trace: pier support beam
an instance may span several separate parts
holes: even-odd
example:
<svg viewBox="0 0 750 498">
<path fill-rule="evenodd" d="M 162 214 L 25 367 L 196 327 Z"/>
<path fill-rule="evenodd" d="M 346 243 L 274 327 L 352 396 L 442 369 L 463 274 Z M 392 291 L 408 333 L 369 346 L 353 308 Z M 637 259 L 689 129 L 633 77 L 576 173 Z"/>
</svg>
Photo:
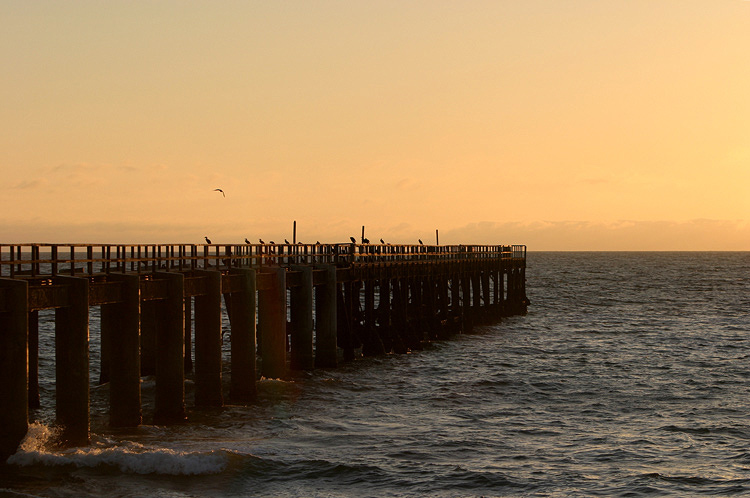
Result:
<svg viewBox="0 0 750 498">
<path fill-rule="evenodd" d="M 293 266 L 292 270 L 302 273 L 301 286 L 291 288 L 290 296 L 291 318 L 291 359 L 290 364 L 292 370 L 312 370 L 314 366 L 313 345 L 313 268 L 309 266 Z"/>
<path fill-rule="evenodd" d="M 39 318 L 38 311 L 30 311 L 28 315 L 28 383 L 28 405 L 30 409 L 35 409 L 40 407 L 39 379 L 38 365 L 39 367 Z"/>
<path fill-rule="evenodd" d="M 108 280 L 120 283 L 122 302 L 102 305 L 101 312 L 101 329 L 102 337 L 108 337 L 110 341 L 109 371 L 106 372 L 110 383 L 110 426 L 115 427 L 136 427 L 142 422 L 140 374 L 140 280 L 137 275 L 119 274 L 113 273 L 108 276 Z"/>
<path fill-rule="evenodd" d="M 141 375 L 148 376 L 156 374 L 156 346 L 157 324 L 157 312 L 158 302 L 149 300 L 141 302 L 141 322 L 140 353 Z"/>
<path fill-rule="evenodd" d="M 452 322 L 452 330 L 459 333 L 462 331 L 463 323 L 463 314 L 461 305 L 460 286 L 460 273 L 452 273 L 450 276 L 450 319 Z"/>
<path fill-rule="evenodd" d="M 89 326 L 88 303 L 88 280 L 84 278 L 58 276 L 55 283 L 67 285 L 68 306 L 55 309 L 56 385 L 56 419 L 62 430 L 60 441 L 64 446 L 84 446 L 89 444 L 90 409 L 89 386 Z"/>
<path fill-rule="evenodd" d="M 393 347 L 394 353 L 400 354 L 404 354 L 408 352 L 407 340 L 408 324 L 408 313 L 407 309 L 408 299 L 408 287 L 406 277 L 392 280 L 393 290 L 392 310 L 391 319 L 393 336 Z"/>
<path fill-rule="evenodd" d="M 384 278 L 380 278 L 379 285 L 378 322 L 381 333 L 380 335 L 383 343 L 384 354 L 392 353 L 394 347 L 393 334 L 391 323 L 391 283 L 389 279 Z"/>
<path fill-rule="evenodd" d="M 464 333 L 468 333 L 472 332 L 474 324 L 474 317 L 471 302 L 471 277 L 469 273 L 464 273 L 461 278 L 462 316 L 462 322 L 463 326 L 462 329 Z"/>
<path fill-rule="evenodd" d="M 0 466 L 4 463 L 8 457 L 14 453 L 27 432 L 28 426 L 27 361 L 27 334 L 29 313 L 27 308 L 28 292 L 27 282 L 19 280 L 0 279 L 0 292 L 4 292 L 5 300 L 0 302 L 0 380 L 0 398 L 3 404 L 0 414 Z"/>
<path fill-rule="evenodd" d="M 325 285 L 320 285 L 315 288 L 315 312 L 316 316 L 315 333 L 315 368 L 335 368 L 337 364 L 337 292 L 336 269 L 335 265 L 323 265 L 318 267 L 326 272 Z"/>
<path fill-rule="evenodd" d="M 222 379 L 222 356 L 221 291 L 221 272 L 196 270 L 195 275 L 203 278 L 206 283 L 206 294 L 195 296 L 194 300 L 195 328 L 195 406 L 223 406 Z"/>
<path fill-rule="evenodd" d="M 363 339 L 362 352 L 363 356 L 374 356 L 381 355 L 385 353 L 383 342 L 376 326 L 375 303 L 375 290 L 376 280 L 370 276 L 364 282 L 364 300 L 365 308 L 362 341 Z"/>
<path fill-rule="evenodd" d="M 261 339 L 261 372 L 262 376 L 269 379 L 284 378 L 286 374 L 286 276 L 284 267 L 272 270 L 272 288 L 259 291 L 258 296 L 259 312 L 258 323 Z"/>
<path fill-rule="evenodd" d="M 154 277 L 166 281 L 168 297 L 158 301 L 156 313 L 156 371 L 154 423 L 158 425 L 178 423 L 185 421 L 184 356 L 184 308 L 183 304 L 184 278 L 181 273 L 157 272 Z"/>
<path fill-rule="evenodd" d="M 256 382 L 256 270 L 232 268 L 229 273 L 241 277 L 241 291 L 232 292 L 230 296 L 231 305 L 233 312 L 230 319 L 231 327 L 231 360 L 230 397 L 232 401 L 240 403 L 252 401 L 257 396 Z"/>
</svg>

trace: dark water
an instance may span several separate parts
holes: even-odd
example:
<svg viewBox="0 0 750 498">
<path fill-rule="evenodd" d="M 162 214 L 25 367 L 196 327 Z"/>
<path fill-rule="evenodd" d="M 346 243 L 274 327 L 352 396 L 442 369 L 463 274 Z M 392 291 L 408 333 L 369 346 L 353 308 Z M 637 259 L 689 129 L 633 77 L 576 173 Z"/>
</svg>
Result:
<svg viewBox="0 0 750 498">
<path fill-rule="evenodd" d="M 527 276 L 530 313 L 412 354 L 360 360 L 336 370 L 319 370 L 290 382 L 264 381 L 260 383 L 261 399 L 256 405 L 196 413 L 189 424 L 175 428 L 146 426 L 128 434 L 96 429 L 91 448 L 59 452 L 44 447 L 49 427 L 35 424 L 24 447 L 0 473 L 0 489 L 40 496 L 136 496 L 181 497 L 240 496 L 313 497 L 644 496 L 750 495 L 750 253 L 530 253 Z"/>
</svg>

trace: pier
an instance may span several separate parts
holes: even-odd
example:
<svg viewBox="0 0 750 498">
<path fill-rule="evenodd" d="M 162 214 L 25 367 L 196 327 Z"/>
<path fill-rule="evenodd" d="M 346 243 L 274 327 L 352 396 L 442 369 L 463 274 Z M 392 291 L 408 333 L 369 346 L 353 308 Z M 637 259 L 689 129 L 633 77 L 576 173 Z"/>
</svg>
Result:
<svg viewBox="0 0 750 498">
<path fill-rule="evenodd" d="M 140 377 L 153 374 L 155 380 L 153 411 L 145 422 L 168 425 L 186 420 L 186 402 L 198 408 L 247 403 L 255 399 L 257 378 L 286 378 L 291 370 L 330 368 L 359 357 L 420 350 L 425 342 L 449 338 L 453 334 L 470 332 L 475 325 L 495 322 L 506 316 L 525 313 L 528 302 L 525 293 L 526 246 L 485 245 L 287 244 L 258 244 L 160 244 L 138 245 L 53 244 L 0 244 L 0 401 L 0 463 L 15 451 L 28 429 L 29 410 L 38 407 L 39 310 L 54 309 L 56 420 L 63 445 L 78 446 L 89 444 L 91 368 L 89 354 L 89 308 L 100 306 L 101 354 L 98 383 L 110 383 L 109 422 L 112 427 L 134 427 L 144 423 Z M 194 399 L 186 400 L 185 380 L 188 375 L 194 380 Z M 222 344 L 229 339 L 231 351 L 228 370 L 222 357 Z M 230 335 L 222 337 L 223 308 L 228 316 Z M 224 392 L 223 374 L 229 372 L 228 392 Z"/>
</svg>

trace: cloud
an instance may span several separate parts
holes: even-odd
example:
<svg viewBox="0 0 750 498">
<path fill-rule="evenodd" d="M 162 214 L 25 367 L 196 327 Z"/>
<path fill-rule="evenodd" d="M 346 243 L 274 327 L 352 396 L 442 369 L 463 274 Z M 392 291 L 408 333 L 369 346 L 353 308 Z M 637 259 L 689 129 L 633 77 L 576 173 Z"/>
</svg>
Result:
<svg viewBox="0 0 750 498">
<path fill-rule="evenodd" d="M 19 182 L 12 187 L 13 189 L 30 190 L 36 189 L 41 187 L 47 184 L 46 180 L 42 178 L 42 179 L 27 180 L 23 180 Z"/>
</svg>

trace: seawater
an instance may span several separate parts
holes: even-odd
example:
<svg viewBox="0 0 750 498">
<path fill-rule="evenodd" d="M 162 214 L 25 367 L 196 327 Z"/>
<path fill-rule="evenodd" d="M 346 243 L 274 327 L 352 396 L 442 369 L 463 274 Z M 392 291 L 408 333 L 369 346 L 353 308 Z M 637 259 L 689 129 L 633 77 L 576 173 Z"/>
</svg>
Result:
<svg viewBox="0 0 750 498">
<path fill-rule="evenodd" d="M 338 368 L 301 374 L 288 381 L 261 380 L 257 404 L 191 412 L 191 421 L 176 427 L 143 426 L 130 432 L 106 429 L 106 411 L 94 408 L 91 447 L 60 451 L 49 446 L 54 434 L 49 408 L 40 410 L 21 448 L 0 471 L 0 496 L 306 497 L 661 496 L 750 495 L 750 253 L 528 253 L 527 293 L 531 301 L 528 315 L 510 318 L 448 341 L 432 343 L 422 352 L 358 360 Z M 42 378 L 44 398 L 50 397 L 54 379 Z M 105 386 L 93 390 L 94 403 L 106 398 Z M 144 379 L 144 392 L 148 395 L 152 380 Z M 96 337 L 96 318 L 92 316 L 92 340 Z"/>
</svg>

